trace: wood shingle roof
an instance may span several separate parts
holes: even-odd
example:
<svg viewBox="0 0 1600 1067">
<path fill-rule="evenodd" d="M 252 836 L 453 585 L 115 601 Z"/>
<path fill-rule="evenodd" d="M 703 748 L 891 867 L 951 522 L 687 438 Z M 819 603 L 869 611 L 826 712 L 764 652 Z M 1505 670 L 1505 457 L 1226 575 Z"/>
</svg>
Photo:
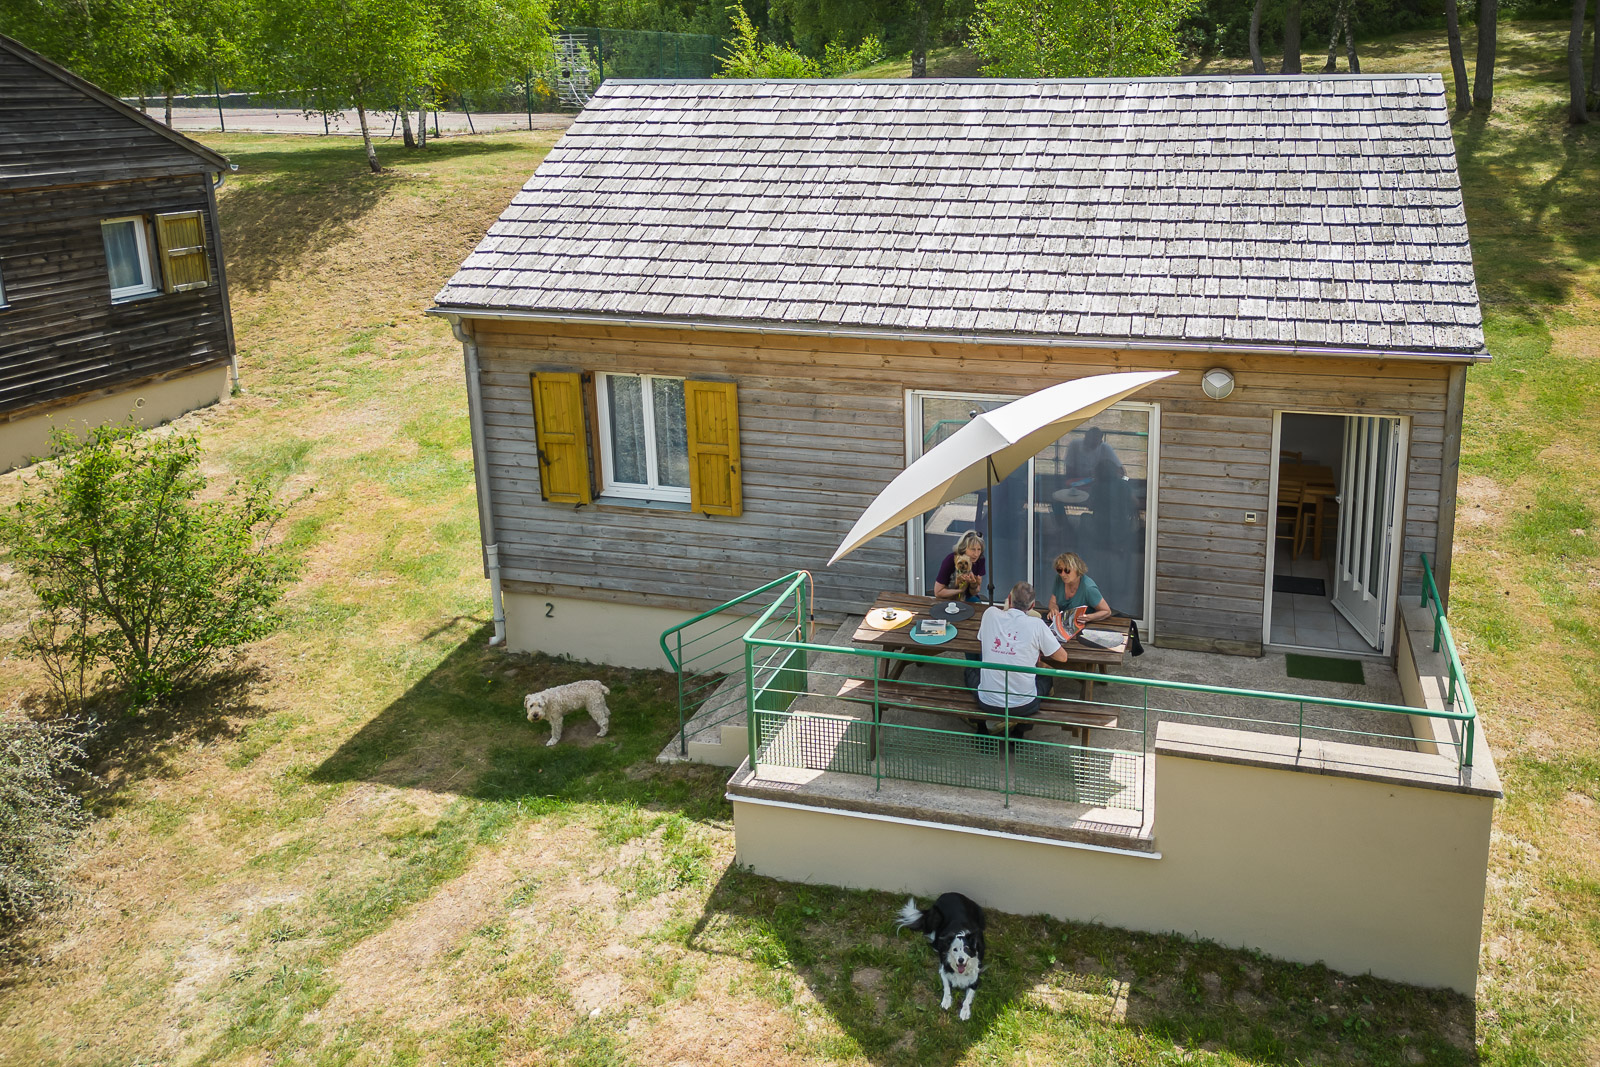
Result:
<svg viewBox="0 0 1600 1067">
<path fill-rule="evenodd" d="M 472 308 L 706 324 L 981 335 L 1471 356 L 1484 352 L 1481 316 L 1443 84 L 1437 75 L 1060 81 L 1008 80 L 607 82 L 436 299 L 442 310 Z"/>
</svg>

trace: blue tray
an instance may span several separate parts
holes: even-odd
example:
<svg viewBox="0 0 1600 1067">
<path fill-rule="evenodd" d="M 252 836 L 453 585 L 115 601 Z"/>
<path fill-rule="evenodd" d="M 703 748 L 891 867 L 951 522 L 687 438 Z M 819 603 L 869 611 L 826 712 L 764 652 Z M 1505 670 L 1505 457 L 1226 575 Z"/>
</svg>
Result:
<svg viewBox="0 0 1600 1067">
<path fill-rule="evenodd" d="M 915 628 L 917 624 L 915 620 L 911 625 L 910 635 L 915 642 L 926 645 L 938 645 L 946 643 L 953 639 L 958 632 L 956 627 L 952 624 L 948 626 L 944 634 L 939 636 L 923 635 L 916 632 Z"/>
</svg>

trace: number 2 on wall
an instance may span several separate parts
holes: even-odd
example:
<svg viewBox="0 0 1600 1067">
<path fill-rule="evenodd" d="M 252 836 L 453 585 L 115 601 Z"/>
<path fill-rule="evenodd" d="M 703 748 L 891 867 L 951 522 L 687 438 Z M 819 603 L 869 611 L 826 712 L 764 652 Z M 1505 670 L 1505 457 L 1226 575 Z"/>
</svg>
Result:
<svg viewBox="0 0 1600 1067">
<path fill-rule="evenodd" d="M 546 602 L 546 609 L 545 618 L 553 618 L 554 606 L 552 602 Z"/>
</svg>

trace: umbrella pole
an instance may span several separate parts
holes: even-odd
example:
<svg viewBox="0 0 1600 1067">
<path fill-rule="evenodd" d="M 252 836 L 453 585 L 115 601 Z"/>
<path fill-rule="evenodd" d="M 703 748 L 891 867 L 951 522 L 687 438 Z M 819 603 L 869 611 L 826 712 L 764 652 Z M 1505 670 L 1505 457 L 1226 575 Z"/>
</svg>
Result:
<svg viewBox="0 0 1600 1067">
<path fill-rule="evenodd" d="M 987 530 L 986 537 L 986 549 L 989 553 L 989 563 L 986 567 L 988 586 L 989 602 L 991 606 L 995 603 L 994 588 L 994 557 L 993 523 L 994 505 L 992 494 L 994 479 L 994 467 L 992 457 L 987 457 L 986 462 L 986 493 L 985 497 Z"/>
</svg>

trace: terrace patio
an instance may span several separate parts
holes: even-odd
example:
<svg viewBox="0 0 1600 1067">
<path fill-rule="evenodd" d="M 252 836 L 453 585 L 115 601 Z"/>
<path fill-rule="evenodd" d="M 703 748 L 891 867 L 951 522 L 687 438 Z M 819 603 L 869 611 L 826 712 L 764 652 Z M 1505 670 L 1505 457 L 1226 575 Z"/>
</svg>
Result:
<svg viewBox="0 0 1600 1067">
<path fill-rule="evenodd" d="M 1092 723 L 1087 742 L 1074 728 L 1040 722 L 1025 740 L 978 734 L 962 720 L 965 661 L 855 646 L 856 618 L 806 639 L 809 576 L 800 573 L 753 591 L 732 608 L 767 605 L 756 617 L 710 612 L 663 636 L 663 649 L 680 670 L 686 715 L 683 732 L 661 756 L 735 765 L 726 792 L 734 807 L 741 863 L 789 880 L 928 893 L 954 888 L 1006 910 L 1093 919 L 1138 929 L 1182 930 L 1290 958 L 1466 990 L 1474 981 L 1490 817 L 1500 788 L 1436 594 L 1404 610 L 1405 637 L 1395 664 L 1363 662 L 1364 685 L 1288 678 L 1282 654 L 1251 658 L 1152 647 L 1112 677 L 1034 667 L 1016 673 L 1053 675 L 1063 717 Z M 1411 915 L 1377 906 L 1384 896 L 1421 902 Z M 882 663 L 905 661 L 895 686 L 883 682 Z M 695 659 L 735 670 L 731 676 L 695 672 Z M 1099 682 L 1091 699 L 1079 698 L 1076 682 Z"/>
</svg>

